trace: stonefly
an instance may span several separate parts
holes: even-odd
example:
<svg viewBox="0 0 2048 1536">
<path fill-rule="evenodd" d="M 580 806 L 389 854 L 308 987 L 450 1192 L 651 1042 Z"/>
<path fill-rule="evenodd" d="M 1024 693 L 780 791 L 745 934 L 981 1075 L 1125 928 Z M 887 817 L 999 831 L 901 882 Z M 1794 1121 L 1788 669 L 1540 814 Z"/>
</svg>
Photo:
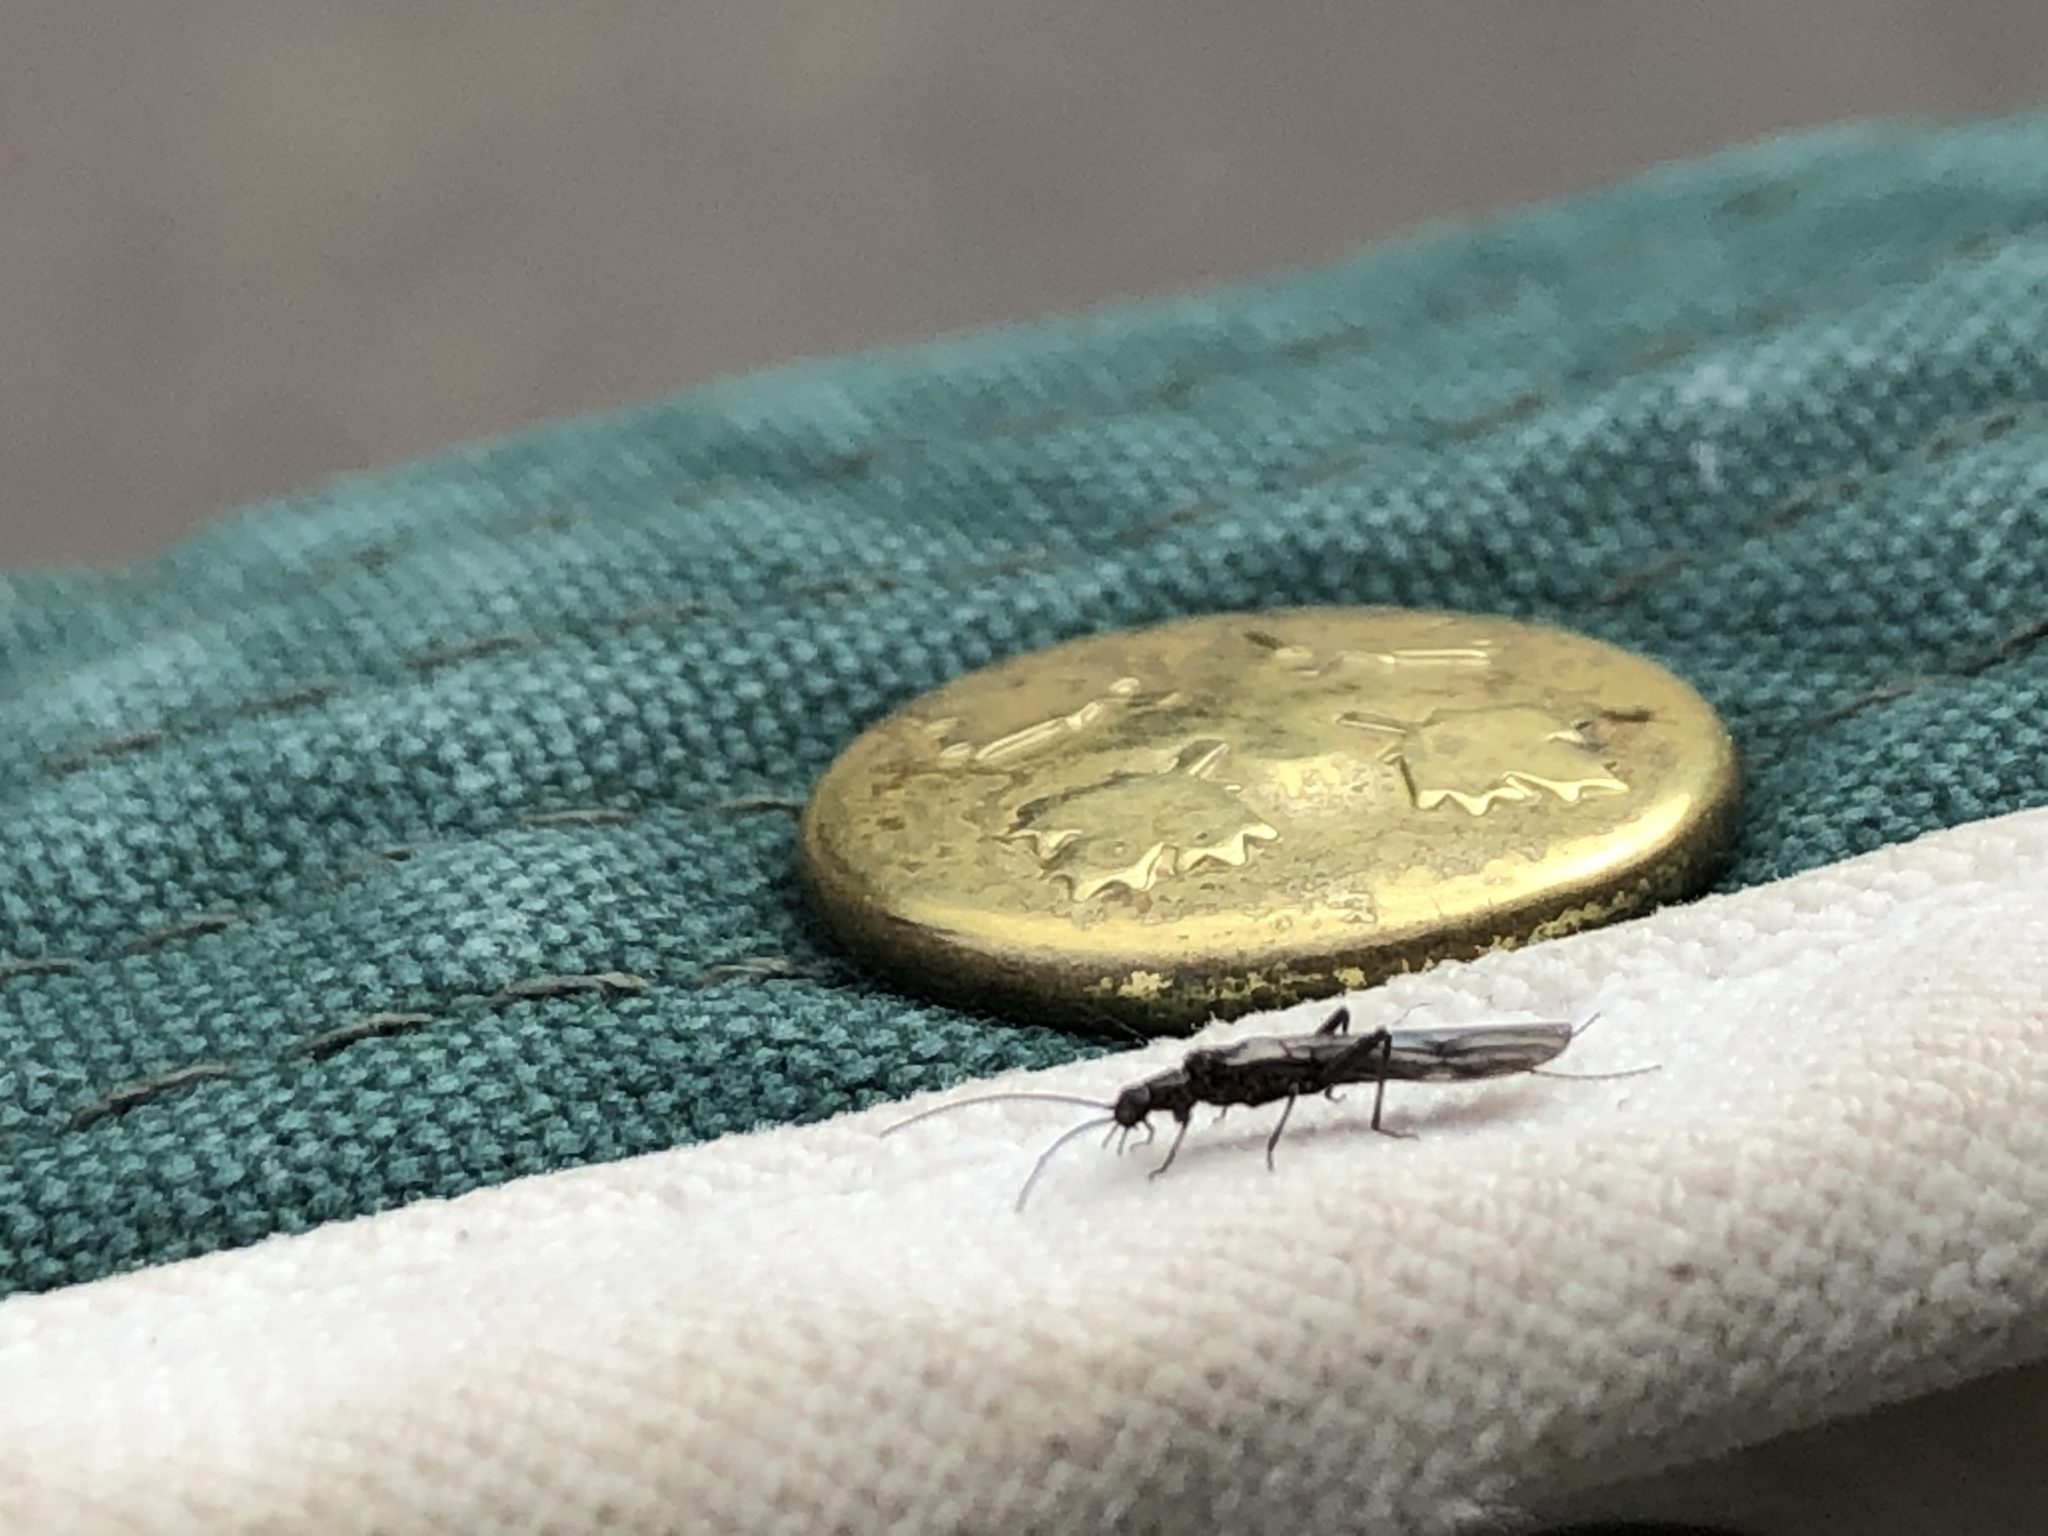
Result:
<svg viewBox="0 0 2048 1536">
<path fill-rule="evenodd" d="M 1153 1140 L 1152 1114 L 1170 1114 L 1178 1128 L 1164 1161 L 1148 1175 L 1155 1179 L 1171 1166 L 1185 1138 L 1195 1106 L 1207 1104 L 1221 1109 L 1283 1101 L 1282 1113 L 1265 1145 L 1268 1168 L 1297 1099 L 1319 1093 L 1334 1098 L 1336 1088 L 1361 1083 L 1375 1087 L 1371 1130 L 1391 1137 L 1413 1134 L 1386 1129 L 1382 1122 L 1386 1086 L 1389 1081 L 1453 1082 L 1522 1074 L 1602 1080 L 1657 1070 L 1654 1066 L 1607 1074 L 1560 1074 L 1541 1071 L 1597 1019 L 1596 1013 L 1581 1023 L 1546 1022 L 1380 1028 L 1353 1037 L 1348 1008 L 1339 1007 L 1311 1034 L 1254 1037 L 1188 1052 L 1180 1064 L 1131 1083 L 1109 1102 L 1074 1095 L 1026 1091 L 985 1094 L 928 1109 L 885 1128 L 884 1136 L 933 1116 L 988 1102 L 1029 1101 L 1074 1104 L 1106 1112 L 1061 1134 L 1041 1153 L 1019 1192 L 1016 1207 L 1021 1212 L 1050 1159 L 1071 1140 L 1104 1126 L 1121 1146 L 1137 1128 Z"/>
</svg>

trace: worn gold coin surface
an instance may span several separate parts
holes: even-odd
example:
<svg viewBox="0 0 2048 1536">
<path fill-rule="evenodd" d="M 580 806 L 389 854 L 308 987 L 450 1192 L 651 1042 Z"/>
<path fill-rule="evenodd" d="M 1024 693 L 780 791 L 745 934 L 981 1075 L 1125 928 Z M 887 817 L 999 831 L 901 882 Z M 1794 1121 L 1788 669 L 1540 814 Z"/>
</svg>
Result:
<svg viewBox="0 0 2048 1536">
<path fill-rule="evenodd" d="M 1368 984 L 1395 973 L 1612 920 L 1697 889 L 1732 831 L 1738 776 L 1732 743 L 1707 704 L 1681 680 L 1643 658 L 1570 631 L 1486 616 L 1389 608 L 1319 608 L 1207 616 L 1076 640 L 960 677 L 886 718 L 849 745 L 816 785 L 798 837 L 802 872 L 818 911 L 843 946 L 903 987 L 947 1002 L 1090 1031 L 1114 1022 L 1153 1033 Z"/>
</svg>

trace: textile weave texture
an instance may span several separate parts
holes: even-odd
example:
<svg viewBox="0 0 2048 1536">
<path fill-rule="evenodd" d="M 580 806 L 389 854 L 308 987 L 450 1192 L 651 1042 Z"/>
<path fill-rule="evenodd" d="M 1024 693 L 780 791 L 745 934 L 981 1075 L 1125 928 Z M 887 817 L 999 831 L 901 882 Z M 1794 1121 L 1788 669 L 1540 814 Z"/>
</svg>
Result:
<svg viewBox="0 0 2048 1536">
<path fill-rule="evenodd" d="M 1769 143 L 1474 227 L 1430 233 L 1328 270 L 1071 320 L 772 372 L 356 479 L 233 518 L 138 571 L 14 575 L 0 592 L 0 1293 L 48 1288 L 515 1177 L 837 1112 L 1010 1067 L 1052 1065 L 1104 1047 L 922 1004 L 865 980 L 812 927 L 793 880 L 791 806 L 848 738 L 893 706 L 962 670 L 1075 635 L 1192 612 L 1296 603 L 1394 603 L 1502 612 L 1565 624 L 1644 652 L 1686 677 L 1723 712 L 1747 761 L 1747 803 L 1728 890 L 2048 799 L 2048 183 L 2048 117 L 1955 127 L 1863 125 Z"/>
</svg>

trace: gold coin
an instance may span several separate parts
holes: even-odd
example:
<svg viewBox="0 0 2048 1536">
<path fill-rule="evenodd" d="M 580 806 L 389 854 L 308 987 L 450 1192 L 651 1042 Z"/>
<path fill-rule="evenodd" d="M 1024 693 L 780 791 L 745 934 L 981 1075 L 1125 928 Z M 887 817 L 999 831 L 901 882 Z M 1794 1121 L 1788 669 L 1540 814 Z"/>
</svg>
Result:
<svg viewBox="0 0 2048 1536">
<path fill-rule="evenodd" d="M 1704 699 L 1648 660 L 1572 631 L 1489 616 L 1388 608 L 1314 608 L 1205 616 L 1076 640 L 962 676 L 890 715 L 849 745 L 818 782 L 798 840 L 803 878 L 826 925 L 849 951 L 905 988 L 954 1004 L 1088 1031 L 1114 1023 L 1156 1033 L 1374 983 L 1393 974 L 1610 921 L 1699 888 L 1733 827 L 1739 775 L 1732 742 Z"/>
</svg>

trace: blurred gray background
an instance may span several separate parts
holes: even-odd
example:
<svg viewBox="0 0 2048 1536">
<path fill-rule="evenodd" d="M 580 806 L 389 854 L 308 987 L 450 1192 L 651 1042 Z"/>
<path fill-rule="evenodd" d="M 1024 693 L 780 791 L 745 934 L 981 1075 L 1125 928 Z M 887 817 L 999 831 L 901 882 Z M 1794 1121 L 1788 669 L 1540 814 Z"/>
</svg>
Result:
<svg viewBox="0 0 2048 1536">
<path fill-rule="evenodd" d="M 520 1 L 0 0 L 0 564 L 136 559 L 233 503 L 558 413 L 664 392 L 717 372 L 1323 258 L 1416 221 L 1562 191 L 1783 127 L 1859 114 L 1996 109 L 2048 95 L 2048 7 L 2039 0 L 1541 0 L 1339 4 L 1294 0 L 691 0 L 587 6 Z"/>
</svg>

